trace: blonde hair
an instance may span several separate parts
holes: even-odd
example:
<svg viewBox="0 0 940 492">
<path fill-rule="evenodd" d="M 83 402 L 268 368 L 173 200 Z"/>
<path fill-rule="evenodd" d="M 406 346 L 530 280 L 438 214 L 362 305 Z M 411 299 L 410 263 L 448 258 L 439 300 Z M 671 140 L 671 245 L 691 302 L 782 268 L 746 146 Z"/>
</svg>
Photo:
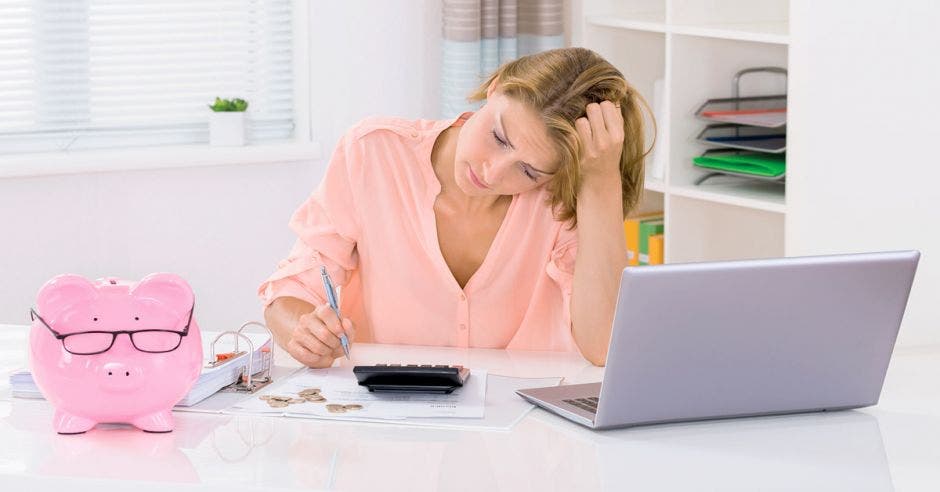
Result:
<svg viewBox="0 0 940 492">
<path fill-rule="evenodd" d="M 471 102 L 486 100 L 488 87 L 495 81 L 500 92 L 536 111 L 541 117 L 560 156 L 560 168 L 548 185 L 550 197 L 549 203 L 558 221 L 571 221 L 571 229 L 577 224 L 577 196 L 581 183 L 580 163 L 583 150 L 574 120 L 586 116 L 586 105 L 607 100 L 619 104 L 624 123 L 624 139 L 620 167 L 624 218 L 637 206 L 643 188 L 644 160 L 652 148 L 644 150 L 645 137 L 642 110 L 646 111 L 655 126 L 649 106 L 645 100 L 614 66 L 593 51 L 583 48 L 573 47 L 550 50 L 518 58 L 501 66 L 467 98 Z"/>
</svg>

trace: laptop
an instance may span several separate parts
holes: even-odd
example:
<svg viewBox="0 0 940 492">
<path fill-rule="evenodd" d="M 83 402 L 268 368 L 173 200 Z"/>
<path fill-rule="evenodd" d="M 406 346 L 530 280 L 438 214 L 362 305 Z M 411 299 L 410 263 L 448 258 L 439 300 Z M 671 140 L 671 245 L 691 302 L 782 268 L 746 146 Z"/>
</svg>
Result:
<svg viewBox="0 0 940 492">
<path fill-rule="evenodd" d="M 587 427 L 602 429 L 674 422 L 848 409 L 877 404 L 920 256 L 918 251 L 887 252 L 627 267 L 623 269 L 603 382 L 518 390 L 517 394 L 534 404 Z"/>
</svg>

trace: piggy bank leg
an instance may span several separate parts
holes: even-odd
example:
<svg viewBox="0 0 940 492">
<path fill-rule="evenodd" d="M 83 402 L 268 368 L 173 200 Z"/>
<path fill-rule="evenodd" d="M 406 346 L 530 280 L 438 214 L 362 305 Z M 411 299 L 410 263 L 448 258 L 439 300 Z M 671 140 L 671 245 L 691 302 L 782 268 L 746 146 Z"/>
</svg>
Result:
<svg viewBox="0 0 940 492">
<path fill-rule="evenodd" d="M 54 428 L 58 434 L 80 434 L 89 430 L 95 426 L 97 422 L 59 410 L 56 410 L 53 421 Z"/>
<path fill-rule="evenodd" d="M 173 430 L 174 426 L 174 421 L 170 410 L 165 410 L 141 417 L 136 419 L 131 422 L 133 425 L 146 432 L 159 433 L 169 432 Z"/>
</svg>

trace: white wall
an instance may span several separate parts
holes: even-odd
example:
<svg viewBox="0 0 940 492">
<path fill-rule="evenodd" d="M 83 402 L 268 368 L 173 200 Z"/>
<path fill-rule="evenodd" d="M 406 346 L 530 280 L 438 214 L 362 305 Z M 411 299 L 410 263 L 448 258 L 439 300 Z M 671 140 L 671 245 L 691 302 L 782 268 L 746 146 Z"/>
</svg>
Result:
<svg viewBox="0 0 940 492">
<path fill-rule="evenodd" d="M 940 233 L 937 222 L 940 217 L 940 161 L 937 144 L 940 139 L 940 97 L 940 59 L 935 52 L 940 45 L 940 5 L 930 0 L 880 2 L 791 0 L 790 90 L 788 168 L 786 234 L 788 255 L 904 249 L 920 249 L 922 256 L 898 341 L 902 346 L 940 343 Z"/>
<path fill-rule="evenodd" d="M 439 118 L 440 97 L 441 33 L 441 0 L 427 0 L 400 2 L 369 1 L 352 2 L 317 1 L 311 8 L 311 43 L 314 47 L 311 58 L 311 104 L 314 121 L 312 131 L 323 144 L 324 154 L 330 154 L 335 143 L 348 127 L 363 117 L 372 114 L 393 115 L 411 118 Z"/>
<path fill-rule="evenodd" d="M 292 206 L 305 197 L 318 171 L 311 161 L 298 163 L 227 166 L 82 174 L 0 180 L 0 222 L 3 238 L 0 270 L 5 281 L 0 287 L 0 323 L 24 323 L 26 310 L 35 303 L 35 294 L 45 281 L 59 273 L 77 273 L 93 279 L 109 275 L 134 280 L 157 270 L 178 273 L 191 283 L 196 294 L 198 319 L 204 328 L 227 328 L 241 321 L 259 318 L 260 310 L 253 291 L 288 245 L 288 235 L 284 224 Z"/>
<path fill-rule="evenodd" d="M 313 2 L 310 10 L 312 137 L 321 143 L 322 160 L 304 162 L 98 173 L 22 178 L 0 178 L 0 323 L 26 323 L 26 313 L 43 283 L 56 274 L 70 272 L 93 278 L 108 276 L 137 279 L 153 271 L 173 271 L 189 279 L 196 293 L 200 324 L 207 329 L 228 329 L 262 315 L 254 290 L 287 252 L 294 238 L 285 225 L 292 211 L 315 187 L 337 139 L 354 121 L 371 114 L 437 118 L 439 105 L 440 30 L 440 1 L 434 0 L 389 3 L 372 0 L 365 2 Z"/>
</svg>

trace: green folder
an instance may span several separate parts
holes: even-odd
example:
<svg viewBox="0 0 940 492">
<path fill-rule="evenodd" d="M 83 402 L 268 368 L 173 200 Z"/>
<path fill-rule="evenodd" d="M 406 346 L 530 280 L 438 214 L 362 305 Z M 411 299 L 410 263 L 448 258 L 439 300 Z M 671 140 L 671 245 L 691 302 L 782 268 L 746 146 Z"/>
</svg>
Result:
<svg viewBox="0 0 940 492">
<path fill-rule="evenodd" d="M 754 153 L 743 153 L 739 154 L 728 154 L 724 155 L 716 154 L 699 156 L 692 159 L 695 165 L 702 167 L 723 171 L 769 177 L 778 177 L 785 174 L 785 155 Z"/>
<path fill-rule="evenodd" d="M 649 236 L 657 234 L 662 234 L 664 231 L 664 220 L 661 218 L 658 219 L 646 220 L 641 221 L 639 225 L 639 265 L 649 265 Z"/>
</svg>

